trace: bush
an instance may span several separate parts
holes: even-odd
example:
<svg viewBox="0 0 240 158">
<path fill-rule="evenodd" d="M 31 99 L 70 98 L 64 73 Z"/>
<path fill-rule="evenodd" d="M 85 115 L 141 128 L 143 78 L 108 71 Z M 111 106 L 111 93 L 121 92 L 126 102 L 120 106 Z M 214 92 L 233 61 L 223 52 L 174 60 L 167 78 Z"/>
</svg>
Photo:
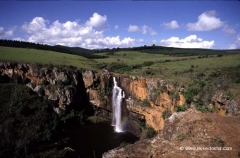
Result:
<svg viewBox="0 0 240 158">
<path fill-rule="evenodd" d="M 185 133 L 179 133 L 178 135 L 177 133 L 176 139 L 181 141 L 185 139 L 188 139 L 189 137 L 189 135 Z"/>
<path fill-rule="evenodd" d="M 167 92 L 167 87 L 165 86 L 161 86 L 160 89 L 161 92 Z"/>
<path fill-rule="evenodd" d="M 107 66 L 107 68 L 109 71 L 113 71 L 116 72 L 116 71 L 120 72 L 131 71 L 132 69 L 132 67 L 127 65 L 123 63 L 119 63 L 115 62 L 116 63 L 111 63 L 111 64 Z"/>
<path fill-rule="evenodd" d="M 147 99 L 144 99 L 142 102 L 143 105 L 148 107 L 152 106 L 151 105 Z"/>
<path fill-rule="evenodd" d="M 162 115 L 163 119 L 165 119 L 169 117 L 170 115 L 171 117 L 171 112 L 167 107 L 167 109 L 163 111 Z"/>
<path fill-rule="evenodd" d="M 204 77 L 206 75 L 202 72 L 200 73 L 198 73 L 197 76 L 199 78 Z"/>
<path fill-rule="evenodd" d="M 46 86 L 47 85 L 50 83 L 46 80 L 44 80 L 43 79 L 42 84 Z"/>
<path fill-rule="evenodd" d="M 207 118 L 205 119 L 209 122 L 212 122 L 212 119 L 211 118 Z"/>
<path fill-rule="evenodd" d="M 190 87 L 185 91 L 184 92 L 184 96 L 186 100 L 186 101 L 189 105 L 193 100 L 194 96 L 196 96 L 200 91 L 200 89 L 195 87 Z"/>
<path fill-rule="evenodd" d="M 233 94 L 231 92 L 227 92 L 226 95 L 227 96 L 229 100 L 233 100 L 235 98 Z"/>
<path fill-rule="evenodd" d="M 147 130 L 146 134 L 146 138 L 150 138 L 154 137 L 157 133 L 152 127 L 147 127 L 146 130 Z"/>
<path fill-rule="evenodd" d="M 187 110 L 187 106 L 186 105 L 182 105 L 182 106 L 179 105 L 175 107 L 175 111 L 178 112 L 182 112 Z"/>
<path fill-rule="evenodd" d="M 220 71 L 212 71 L 214 72 L 210 72 L 212 73 L 208 76 L 213 77 L 218 77 L 222 74 L 221 73 Z"/>
<path fill-rule="evenodd" d="M 155 74 L 155 70 L 151 69 L 147 69 L 149 70 L 145 70 L 144 73 L 146 75 L 154 75 Z"/>
<path fill-rule="evenodd" d="M 210 108 L 207 106 L 206 105 L 202 105 L 196 104 L 195 107 L 198 111 L 200 111 L 204 113 L 212 113 L 217 112 L 218 109 L 216 108 Z"/>
<path fill-rule="evenodd" d="M 145 66 L 150 66 L 154 64 L 154 62 L 150 61 L 146 61 L 145 63 L 144 61 L 142 65 Z"/>
</svg>

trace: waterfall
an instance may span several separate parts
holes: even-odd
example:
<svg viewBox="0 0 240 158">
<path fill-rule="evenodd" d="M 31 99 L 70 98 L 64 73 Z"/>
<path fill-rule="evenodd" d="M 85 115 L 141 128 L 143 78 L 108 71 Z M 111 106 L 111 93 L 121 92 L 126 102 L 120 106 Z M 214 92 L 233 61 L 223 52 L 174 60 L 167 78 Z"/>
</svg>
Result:
<svg viewBox="0 0 240 158">
<path fill-rule="evenodd" d="M 113 77 L 114 86 L 112 92 L 113 92 L 112 95 L 112 110 L 113 112 L 112 125 L 115 126 L 115 131 L 118 132 L 122 132 L 121 117 L 121 106 L 122 100 L 125 96 L 124 92 L 121 88 L 117 86 L 117 83 L 115 77 Z"/>
</svg>

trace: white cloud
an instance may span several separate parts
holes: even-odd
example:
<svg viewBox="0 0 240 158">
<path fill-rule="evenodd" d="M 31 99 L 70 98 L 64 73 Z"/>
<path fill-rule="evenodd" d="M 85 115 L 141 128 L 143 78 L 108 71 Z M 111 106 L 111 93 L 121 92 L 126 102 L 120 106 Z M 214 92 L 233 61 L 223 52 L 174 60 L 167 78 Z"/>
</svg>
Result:
<svg viewBox="0 0 240 158">
<path fill-rule="evenodd" d="M 236 33 L 234 29 L 231 27 L 227 25 L 226 24 L 223 28 L 223 32 L 227 35 L 232 35 Z"/>
<path fill-rule="evenodd" d="M 119 27 L 119 25 L 115 25 L 114 29 L 115 27 L 116 31 Z"/>
<path fill-rule="evenodd" d="M 151 35 L 157 35 L 157 32 L 153 29 L 150 27 L 146 25 L 144 25 L 141 27 L 140 27 L 136 25 L 129 25 L 128 30 L 128 32 L 140 32 L 141 30 L 142 34 L 146 34 L 149 33 Z"/>
<path fill-rule="evenodd" d="M 46 27 L 47 20 L 45 20 L 41 17 L 35 17 L 30 23 L 26 23 L 26 21 L 22 27 L 23 30 L 28 32 L 29 33 L 33 33 L 39 31 L 40 31 Z"/>
<path fill-rule="evenodd" d="M 148 25 L 144 25 L 143 27 L 142 25 L 142 33 L 145 34 L 149 33 L 151 35 L 157 35 L 157 32 L 153 29 L 152 28 L 147 26 Z"/>
<path fill-rule="evenodd" d="M 22 38 L 18 37 L 14 38 L 11 40 L 22 41 L 26 41 Z"/>
<path fill-rule="evenodd" d="M 188 48 L 212 48 L 214 46 L 214 42 L 213 40 L 211 41 L 204 41 L 203 39 L 199 38 L 195 35 L 190 35 L 183 39 L 179 39 L 178 37 L 172 37 L 168 39 L 164 39 L 160 41 L 160 44 L 164 46 L 171 47 Z"/>
<path fill-rule="evenodd" d="M 240 49 L 240 34 L 238 34 L 236 39 L 235 43 L 229 46 L 229 49 Z"/>
<path fill-rule="evenodd" d="M 164 21 L 163 26 L 165 26 L 166 29 L 177 29 L 181 27 L 179 26 L 177 21 L 174 20 L 168 23 L 165 23 Z"/>
<path fill-rule="evenodd" d="M 140 31 L 140 28 L 136 25 L 129 25 L 128 30 L 128 32 L 136 32 Z"/>
<path fill-rule="evenodd" d="M 225 23 L 221 21 L 219 17 L 218 19 L 216 16 L 216 12 L 214 11 L 208 11 L 203 13 L 199 16 L 198 17 L 198 21 L 194 23 L 188 23 L 187 25 L 187 29 L 190 31 L 209 31 L 217 29 L 223 26 L 224 24 Z"/>
<path fill-rule="evenodd" d="M 97 28 L 103 28 L 105 25 L 106 20 L 107 22 L 107 16 L 106 15 L 102 16 L 97 13 L 94 13 L 92 17 L 86 22 L 86 25 L 89 26 Z"/>
<path fill-rule="evenodd" d="M 119 36 L 114 37 L 104 36 L 104 30 L 101 30 L 105 24 L 107 17 L 102 16 L 94 12 L 93 17 L 91 17 L 87 22 L 79 23 L 76 21 L 69 21 L 61 23 L 57 20 L 50 24 L 48 24 L 46 20 L 41 17 L 35 17 L 32 21 L 28 23 L 24 23 L 22 27 L 23 30 L 29 34 L 28 38 L 26 41 L 38 43 L 42 43 L 46 44 L 55 45 L 57 44 L 69 46 L 77 46 L 92 49 L 96 48 L 115 47 L 126 47 L 133 46 L 138 41 L 129 37 L 121 39 Z"/>
<path fill-rule="evenodd" d="M 11 29 L 7 31 L 5 31 L 3 27 L 0 27 L 0 38 L 5 38 L 6 37 L 14 35 L 13 34 L 14 29 Z"/>
</svg>

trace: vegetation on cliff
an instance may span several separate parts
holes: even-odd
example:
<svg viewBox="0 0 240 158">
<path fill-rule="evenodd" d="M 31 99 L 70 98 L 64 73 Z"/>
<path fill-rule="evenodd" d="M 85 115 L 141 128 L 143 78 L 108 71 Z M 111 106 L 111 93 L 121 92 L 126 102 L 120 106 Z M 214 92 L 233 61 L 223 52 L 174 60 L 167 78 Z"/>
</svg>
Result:
<svg viewBox="0 0 240 158">
<path fill-rule="evenodd" d="M 0 117 L 0 157 L 63 157 L 71 151 L 69 148 L 65 149 L 64 148 L 68 143 L 68 138 L 64 131 L 69 127 L 73 125 L 79 125 L 84 122 L 85 118 L 84 111 L 63 111 L 58 114 L 53 111 L 53 108 L 56 106 L 55 103 L 44 98 L 39 96 L 29 88 L 24 85 L 12 83 L 0 83 L 0 100 L 1 104 Z"/>
</svg>

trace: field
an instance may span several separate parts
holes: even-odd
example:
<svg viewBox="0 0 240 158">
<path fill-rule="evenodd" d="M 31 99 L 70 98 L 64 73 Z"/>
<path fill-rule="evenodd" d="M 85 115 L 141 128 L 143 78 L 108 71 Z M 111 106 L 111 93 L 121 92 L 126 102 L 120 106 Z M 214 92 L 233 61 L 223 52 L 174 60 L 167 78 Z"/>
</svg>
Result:
<svg viewBox="0 0 240 158">
<path fill-rule="evenodd" d="M 0 60 L 5 61 L 13 61 L 31 63 L 49 64 L 58 65 L 62 65 L 71 66 L 69 65 L 75 66 L 79 68 L 96 70 L 96 68 L 92 60 L 85 58 L 80 56 L 62 53 L 52 51 L 23 48 L 1 47 L 3 46 L 0 47 Z"/>
</svg>

